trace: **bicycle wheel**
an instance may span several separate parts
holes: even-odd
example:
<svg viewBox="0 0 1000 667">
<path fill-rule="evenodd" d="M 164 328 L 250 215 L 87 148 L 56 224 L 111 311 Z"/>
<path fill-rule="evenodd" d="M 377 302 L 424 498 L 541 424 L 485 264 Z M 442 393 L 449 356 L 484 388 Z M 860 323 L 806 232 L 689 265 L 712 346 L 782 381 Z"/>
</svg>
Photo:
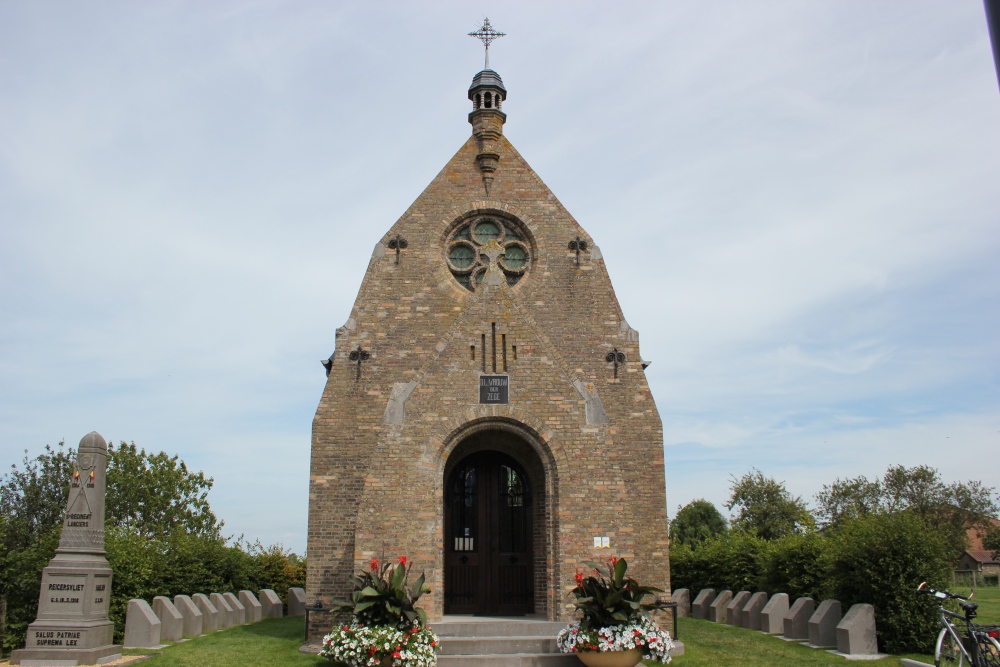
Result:
<svg viewBox="0 0 1000 667">
<path fill-rule="evenodd" d="M 953 636 L 946 628 L 942 628 L 938 636 L 935 647 L 934 662 L 935 667 L 962 667 L 964 664 L 964 657 L 960 647 Z"/>
<path fill-rule="evenodd" d="M 981 667 L 1000 667 L 1000 644 L 996 640 L 984 633 L 976 635 L 978 636 L 979 655 Z"/>
</svg>

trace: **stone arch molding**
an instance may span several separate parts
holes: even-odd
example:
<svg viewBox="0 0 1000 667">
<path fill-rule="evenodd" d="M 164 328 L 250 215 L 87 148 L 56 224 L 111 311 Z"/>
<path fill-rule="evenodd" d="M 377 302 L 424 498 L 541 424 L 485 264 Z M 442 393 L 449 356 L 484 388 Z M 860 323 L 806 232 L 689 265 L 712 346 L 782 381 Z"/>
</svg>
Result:
<svg viewBox="0 0 1000 667">
<path fill-rule="evenodd" d="M 517 219 L 534 235 L 538 233 L 538 226 L 531 216 L 517 206 L 497 200 L 487 199 L 470 202 L 466 207 L 456 207 L 451 209 L 442 221 L 442 243 L 453 228 L 468 218 L 479 215 L 488 215 L 511 216 Z"/>
<path fill-rule="evenodd" d="M 536 613 L 543 613 L 550 621 L 558 617 L 559 590 L 550 583 L 560 580 L 558 536 L 559 532 L 559 478 L 557 462 L 558 446 L 553 450 L 552 432 L 543 421 L 528 411 L 507 405 L 482 405 L 469 408 L 454 415 L 446 422 L 442 422 L 440 437 L 431 436 L 425 451 L 427 458 L 423 463 L 434 473 L 436 502 L 436 522 L 443 539 L 445 478 L 452 458 L 459 446 L 469 438 L 483 431 L 503 431 L 516 436 L 530 448 L 541 467 L 541 486 L 544 498 L 536 534 L 540 542 L 536 542 L 536 590 L 535 595 Z M 443 568 L 443 548 L 440 557 Z M 521 463 L 531 465 L 526 460 Z M 443 577 L 439 584 L 443 587 Z"/>
<path fill-rule="evenodd" d="M 493 429 L 508 431 L 519 436 L 533 448 L 545 468 L 546 476 L 554 475 L 556 457 L 549 443 L 552 433 L 542 420 L 524 409 L 510 405 L 475 405 L 453 415 L 447 422 L 443 422 L 440 437 L 432 436 L 426 451 L 433 458 L 433 462 L 439 473 L 443 474 L 449 457 L 458 445 L 467 437 L 481 431 Z"/>
</svg>

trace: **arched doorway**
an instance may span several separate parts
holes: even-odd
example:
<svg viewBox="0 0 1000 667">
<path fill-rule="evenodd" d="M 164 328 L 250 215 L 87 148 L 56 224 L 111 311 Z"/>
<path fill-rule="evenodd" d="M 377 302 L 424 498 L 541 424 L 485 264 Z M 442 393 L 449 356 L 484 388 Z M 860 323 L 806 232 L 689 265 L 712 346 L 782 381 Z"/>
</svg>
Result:
<svg viewBox="0 0 1000 667">
<path fill-rule="evenodd" d="M 537 529 L 544 520 L 544 473 L 540 462 L 524 441 L 507 433 L 490 430 L 478 433 L 464 440 L 453 452 L 445 472 L 445 579 L 444 614 L 521 615 L 535 613 L 536 579 L 544 565 L 536 562 L 541 554 Z"/>
</svg>

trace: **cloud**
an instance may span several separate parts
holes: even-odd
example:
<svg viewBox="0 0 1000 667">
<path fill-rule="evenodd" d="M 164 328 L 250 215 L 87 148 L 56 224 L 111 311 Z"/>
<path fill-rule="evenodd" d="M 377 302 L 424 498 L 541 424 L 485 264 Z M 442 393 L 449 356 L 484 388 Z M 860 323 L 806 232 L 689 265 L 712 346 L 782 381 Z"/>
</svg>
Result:
<svg viewBox="0 0 1000 667">
<path fill-rule="evenodd" d="M 217 480 L 211 501 L 233 531 L 304 550 L 310 426 L 337 328 L 347 319 L 375 241 L 400 216 L 468 136 L 466 88 L 481 62 L 481 48 L 466 36 L 485 9 L 506 36 L 490 52 L 509 90 L 505 133 L 601 247 L 626 318 L 640 333 L 648 377 L 664 421 L 671 504 L 702 496 L 724 500 L 728 477 L 755 465 L 807 496 L 837 475 L 878 474 L 891 462 L 927 463 L 961 476 L 948 440 L 957 436 L 968 451 L 995 449 L 1000 269 L 997 265 L 1000 158 L 999 99 L 981 8 L 974 3 L 639 3 L 513 4 L 469 10 L 468 4 L 216 2 L 208 5 L 180 1 L 153 5 L 3 4 L 0 8 L 0 117 L 0 378 L 0 459 L 13 463 L 23 450 L 93 431 L 179 455 Z M 986 483 L 998 484 L 997 469 L 977 466 Z"/>
</svg>

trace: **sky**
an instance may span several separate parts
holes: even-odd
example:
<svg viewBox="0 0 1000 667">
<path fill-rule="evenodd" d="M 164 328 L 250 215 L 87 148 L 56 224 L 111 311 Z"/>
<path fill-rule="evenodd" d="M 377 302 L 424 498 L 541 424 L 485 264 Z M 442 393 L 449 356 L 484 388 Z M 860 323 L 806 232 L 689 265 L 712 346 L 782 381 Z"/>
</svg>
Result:
<svg viewBox="0 0 1000 667">
<path fill-rule="evenodd" d="M 322 365 L 355 300 L 373 246 L 469 137 L 467 87 L 482 64 L 482 44 L 467 36 L 486 16 L 506 35 L 491 46 L 490 59 L 509 91 L 505 134 L 600 247 L 626 319 L 640 334 L 642 357 L 664 427 L 668 512 L 698 497 L 723 505 L 732 479 L 756 467 L 807 500 L 837 477 L 880 476 L 889 465 L 931 465 L 948 481 L 975 479 L 1000 487 L 1000 96 L 981 0 L 554 2 L 111 1 L 67 2 L 0 2 L 0 470 L 63 440 L 74 446 L 89 431 L 175 455 L 215 479 L 210 501 L 230 534 L 305 551 L 311 421 L 326 380 Z"/>
</svg>

